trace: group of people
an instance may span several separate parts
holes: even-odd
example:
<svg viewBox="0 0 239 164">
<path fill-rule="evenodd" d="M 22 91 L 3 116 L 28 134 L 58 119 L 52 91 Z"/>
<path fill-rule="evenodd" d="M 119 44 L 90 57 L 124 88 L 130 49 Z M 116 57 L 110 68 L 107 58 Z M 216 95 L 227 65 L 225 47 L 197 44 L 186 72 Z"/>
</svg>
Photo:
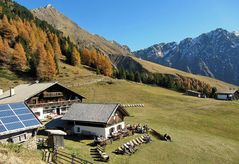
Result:
<svg viewBox="0 0 239 164">
<path fill-rule="evenodd" d="M 98 144 L 102 146 L 105 145 L 106 145 L 106 143 L 107 139 L 101 135 L 102 136 L 95 136 L 94 139 L 94 144 L 97 145 L 98 145 Z"/>
<path fill-rule="evenodd" d="M 149 129 L 147 124 L 142 126 L 140 123 L 139 124 L 135 125 L 137 124 L 133 125 L 127 125 L 127 127 L 128 129 L 133 131 L 134 132 L 143 134 L 144 133 L 148 133 L 148 131 Z"/>
</svg>

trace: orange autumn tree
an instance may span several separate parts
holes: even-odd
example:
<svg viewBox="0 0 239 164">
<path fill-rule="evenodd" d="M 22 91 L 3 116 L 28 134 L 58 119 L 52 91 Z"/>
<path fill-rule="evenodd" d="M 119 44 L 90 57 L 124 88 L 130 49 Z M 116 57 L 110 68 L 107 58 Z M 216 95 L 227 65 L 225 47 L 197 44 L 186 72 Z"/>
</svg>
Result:
<svg viewBox="0 0 239 164">
<path fill-rule="evenodd" d="M 39 43 L 37 47 L 37 51 L 36 53 L 38 58 L 37 73 L 37 77 L 42 80 L 51 80 L 56 74 L 56 68 L 53 57 L 50 53 L 46 51 L 44 45 L 40 43 Z"/>
<path fill-rule="evenodd" d="M 22 71 L 22 72 L 26 70 L 27 66 L 27 61 L 26 54 L 23 47 L 21 43 L 16 43 L 14 47 L 14 53 L 13 51 L 12 61 L 11 63 L 14 70 L 18 71 Z"/>
<path fill-rule="evenodd" d="M 82 52 L 82 59 L 83 63 L 87 65 L 95 68 L 100 71 L 100 73 L 104 74 L 106 76 L 112 76 L 113 71 L 112 64 L 109 58 L 102 53 L 99 52 L 94 49 L 91 50 L 91 51 L 86 48 L 84 48 Z"/>
<path fill-rule="evenodd" d="M 90 66 L 91 62 L 91 55 L 89 49 L 85 48 L 84 48 L 82 52 L 82 62 L 87 65 Z"/>
<path fill-rule="evenodd" d="M 78 50 L 77 51 L 76 47 L 73 47 L 71 57 L 71 64 L 75 66 L 80 64 L 81 60 L 80 62 L 80 54 Z"/>
<path fill-rule="evenodd" d="M 1 62 L 0 64 L 10 64 L 10 60 L 12 55 L 11 49 L 8 43 L 8 40 L 6 39 L 2 39 L 0 36 L 0 62 Z"/>
<path fill-rule="evenodd" d="M 60 48 L 58 37 L 55 35 L 53 35 L 52 45 L 55 53 L 58 58 L 60 58 L 62 56 L 61 47 Z"/>
</svg>

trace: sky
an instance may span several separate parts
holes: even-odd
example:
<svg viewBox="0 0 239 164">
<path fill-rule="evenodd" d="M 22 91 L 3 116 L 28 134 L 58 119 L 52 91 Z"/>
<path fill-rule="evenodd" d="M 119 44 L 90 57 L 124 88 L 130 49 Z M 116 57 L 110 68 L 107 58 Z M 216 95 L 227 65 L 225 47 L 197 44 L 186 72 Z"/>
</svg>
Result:
<svg viewBox="0 0 239 164">
<path fill-rule="evenodd" d="M 32 9 L 46 6 L 47 4 L 51 4 L 58 10 L 75 22 L 81 27 L 91 33 L 100 35 L 109 40 L 114 40 L 122 44 L 128 45 L 132 50 L 136 50 L 149 47 L 154 44 L 165 42 L 180 41 L 187 37 L 195 37 L 199 35 L 216 29 L 217 28 L 223 28 L 229 31 L 239 31 L 239 0 L 14 0 L 27 8 Z"/>
</svg>

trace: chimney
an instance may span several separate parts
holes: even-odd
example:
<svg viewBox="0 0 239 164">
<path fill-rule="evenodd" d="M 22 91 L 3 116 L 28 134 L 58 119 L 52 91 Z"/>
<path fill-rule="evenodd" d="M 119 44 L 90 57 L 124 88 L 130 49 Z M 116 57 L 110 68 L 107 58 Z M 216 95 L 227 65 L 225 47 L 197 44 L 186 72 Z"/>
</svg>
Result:
<svg viewBox="0 0 239 164">
<path fill-rule="evenodd" d="M 15 92 L 14 88 L 10 87 L 10 96 L 11 98 L 14 94 L 15 96 Z"/>
<path fill-rule="evenodd" d="M 0 89 L 0 96 L 3 95 L 3 89 Z"/>
</svg>

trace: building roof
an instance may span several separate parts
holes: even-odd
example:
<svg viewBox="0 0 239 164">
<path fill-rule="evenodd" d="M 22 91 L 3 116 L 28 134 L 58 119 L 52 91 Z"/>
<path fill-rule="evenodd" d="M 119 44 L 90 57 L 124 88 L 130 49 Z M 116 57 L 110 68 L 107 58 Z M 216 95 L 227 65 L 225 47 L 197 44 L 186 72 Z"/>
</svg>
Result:
<svg viewBox="0 0 239 164">
<path fill-rule="evenodd" d="M 222 91 L 217 91 L 216 94 L 233 94 L 238 91 L 236 90 L 224 90 Z"/>
<path fill-rule="evenodd" d="M 62 118 L 62 120 L 74 121 L 85 122 L 101 123 L 106 124 L 110 118 L 115 112 L 118 109 L 122 111 L 122 114 L 123 112 L 125 116 L 129 116 L 128 112 L 122 107 L 118 104 L 93 104 L 75 103 L 77 104 L 73 104 L 68 111 Z"/>
<path fill-rule="evenodd" d="M 49 130 L 44 130 L 47 132 L 52 135 L 67 135 L 67 133 L 63 132 L 65 131 L 59 130 L 47 129 Z"/>
<path fill-rule="evenodd" d="M 196 94 L 200 94 L 202 93 L 197 91 L 191 90 L 187 90 L 187 92 L 196 93 Z"/>
<path fill-rule="evenodd" d="M 26 130 L 35 129 L 41 126 L 41 124 L 40 122 L 32 112 L 29 108 L 30 107 L 26 106 L 24 102 L 17 102 L 19 103 L 1 104 L 0 107 L 0 136 L 2 135 L 13 134 L 11 133 L 21 132 Z"/>
<path fill-rule="evenodd" d="M 25 101 L 35 95 L 39 93 L 56 84 L 60 85 L 60 84 L 56 82 L 52 82 L 50 83 L 41 83 L 25 84 L 21 84 L 15 87 L 14 86 L 14 90 L 15 94 L 12 96 L 10 96 L 10 90 L 8 90 L 1 95 L 0 96 L 0 104 L 4 103 L 8 103 L 21 102 Z M 82 98 L 84 98 L 83 96 Z"/>
</svg>

